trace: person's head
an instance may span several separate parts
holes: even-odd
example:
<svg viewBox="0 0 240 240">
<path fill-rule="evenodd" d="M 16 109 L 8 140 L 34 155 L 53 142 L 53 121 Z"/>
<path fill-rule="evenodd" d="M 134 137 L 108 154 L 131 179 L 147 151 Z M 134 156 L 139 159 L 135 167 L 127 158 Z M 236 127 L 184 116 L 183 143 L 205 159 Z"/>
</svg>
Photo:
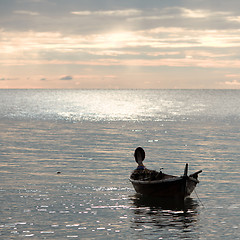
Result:
<svg viewBox="0 0 240 240">
<path fill-rule="evenodd" d="M 139 147 L 137 148 L 136 149 L 134 153 L 135 161 L 140 165 L 142 165 L 142 163 L 145 158 L 145 150 L 144 152 L 143 148 Z"/>
</svg>

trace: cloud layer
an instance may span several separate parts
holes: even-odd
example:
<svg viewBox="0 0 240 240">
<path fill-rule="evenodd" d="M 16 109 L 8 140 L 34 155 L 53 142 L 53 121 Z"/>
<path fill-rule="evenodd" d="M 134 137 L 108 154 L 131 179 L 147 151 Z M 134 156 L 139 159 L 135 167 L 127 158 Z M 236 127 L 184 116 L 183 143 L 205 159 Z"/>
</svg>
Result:
<svg viewBox="0 0 240 240">
<path fill-rule="evenodd" d="M 97 0 L 87 1 L 71 1 L 25 0 L 0 2 L 0 71 L 0 88 L 14 87 L 47 88 L 167 88 L 240 88 L 240 61 L 238 51 L 240 44 L 240 17 L 238 1 L 229 0 L 228 4 L 217 1 L 181 1 L 181 5 L 176 1 L 149 1 L 147 5 L 145 1 L 103 1 L 102 6 Z"/>
</svg>

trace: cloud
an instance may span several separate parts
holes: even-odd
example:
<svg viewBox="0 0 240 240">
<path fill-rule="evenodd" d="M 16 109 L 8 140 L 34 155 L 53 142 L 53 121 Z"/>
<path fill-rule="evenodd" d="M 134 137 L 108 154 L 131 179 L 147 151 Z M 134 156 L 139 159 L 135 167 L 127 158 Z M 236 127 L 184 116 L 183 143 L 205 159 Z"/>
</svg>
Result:
<svg viewBox="0 0 240 240">
<path fill-rule="evenodd" d="M 143 12 L 141 10 L 135 9 L 126 9 L 124 10 L 117 10 L 99 11 L 74 11 L 70 13 L 72 14 L 82 16 L 90 16 L 97 15 L 101 16 L 120 17 L 127 17 L 132 16 L 139 15 Z"/>
<path fill-rule="evenodd" d="M 226 18 L 227 20 L 231 22 L 235 22 L 240 23 L 240 16 L 230 16 Z"/>
<path fill-rule="evenodd" d="M 232 13 L 225 11 L 212 11 L 208 9 L 193 9 L 183 8 L 179 8 L 181 12 L 181 15 L 186 18 L 206 18 L 219 17 L 226 16 Z"/>
<path fill-rule="evenodd" d="M 36 16 L 40 14 L 37 12 L 28 11 L 22 10 L 17 10 L 13 12 L 16 14 L 20 14 L 25 15 Z"/>
<path fill-rule="evenodd" d="M 225 77 L 230 78 L 240 78 L 240 74 L 225 74 Z"/>
<path fill-rule="evenodd" d="M 182 9 L 182 16 L 186 17 L 187 18 L 205 18 L 211 16 L 211 13 L 209 11 L 203 10 L 194 10 L 182 8 L 181 11 Z"/>
<path fill-rule="evenodd" d="M 72 76 L 68 75 L 66 76 L 64 76 L 59 79 L 61 80 L 72 80 L 74 78 Z"/>
<path fill-rule="evenodd" d="M 232 80 L 234 81 L 226 81 L 225 83 L 226 85 L 235 86 L 240 86 L 240 82 L 236 80 Z"/>
<path fill-rule="evenodd" d="M 73 12 L 70 13 L 74 15 L 84 16 L 88 16 L 94 14 L 90 11 L 75 11 Z"/>
<path fill-rule="evenodd" d="M 0 77 L 0 81 L 8 81 L 17 80 L 19 78 L 8 78 L 2 77 L 1 79 Z"/>
</svg>

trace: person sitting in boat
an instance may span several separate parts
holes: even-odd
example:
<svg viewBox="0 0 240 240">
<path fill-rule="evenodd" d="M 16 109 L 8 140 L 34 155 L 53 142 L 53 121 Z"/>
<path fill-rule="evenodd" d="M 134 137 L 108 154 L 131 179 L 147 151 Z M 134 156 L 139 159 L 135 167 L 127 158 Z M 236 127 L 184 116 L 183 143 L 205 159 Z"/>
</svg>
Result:
<svg viewBox="0 0 240 240">
<path fill-rule="evenodd" d="M 135 160 L 138 164 L 138 167 L 132 172 L 131 177 L 132 179 L 137 180 L 156 180 L 159 176 L 160 178 L 159 172 L 158 172 L 154 170 L 150 170 L 146 168 L 143 164 L 143 162 L 145 158 L 145 152 L 142 147 L 137 147 L 134 153 Z"/>
<path fill-rule="evenodd" d="M 144 170 L 145 168 L 144 164 L 143 166 L 143 161 L 145 158 L 145 150 L 144 152 L 143 148 L 140 147 L 136 148 L 136 149 L 134 153 L 135 160 L 138 164 L 138 166 L 136 170 Z"/>
</svg>

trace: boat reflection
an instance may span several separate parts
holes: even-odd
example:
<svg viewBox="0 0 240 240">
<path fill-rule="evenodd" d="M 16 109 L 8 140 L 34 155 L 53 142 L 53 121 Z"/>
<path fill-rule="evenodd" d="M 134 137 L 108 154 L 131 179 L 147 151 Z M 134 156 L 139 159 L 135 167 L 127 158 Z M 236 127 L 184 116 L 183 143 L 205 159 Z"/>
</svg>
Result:
<svg viewBox="0 0 240 240">
<path fill-rule="evenodd" d="M 175 235 L 177 237 L 193 237 L 194 233 L 193 230 L 196 224 L 198 217 L 198 213 L 197 209 L 198 205 L 197 201 L 190 198 L 185 199 L 184 204 L 176 200 L 166 199 L 159 199 L 147 198 L 137 194 L 131 197 L 133 207 L 132 205 L 133 216 L 131 228 L 135 230 L 135 231 L 139 231 L 152 235 L 158 234 L 161 229 L 161 236 L 164 236 L 166 239 L 170 237 L 170 233 Z"/>
<path fill-rule="evenodd" d="M 133 203 L 136 207 L 148 207 L 161 210 L 170 210 L 181 211 L 185 212 L 192 211 L 196 210 L 196 209 L 198 205 L 197 201 L 192 199 L 193 198 L 186 198 L 184 201 L 180 199 L 174 198 L 159 198 L 147 197 L 139 194 L 135 194 L 131 199 Z"/>
</svg>

